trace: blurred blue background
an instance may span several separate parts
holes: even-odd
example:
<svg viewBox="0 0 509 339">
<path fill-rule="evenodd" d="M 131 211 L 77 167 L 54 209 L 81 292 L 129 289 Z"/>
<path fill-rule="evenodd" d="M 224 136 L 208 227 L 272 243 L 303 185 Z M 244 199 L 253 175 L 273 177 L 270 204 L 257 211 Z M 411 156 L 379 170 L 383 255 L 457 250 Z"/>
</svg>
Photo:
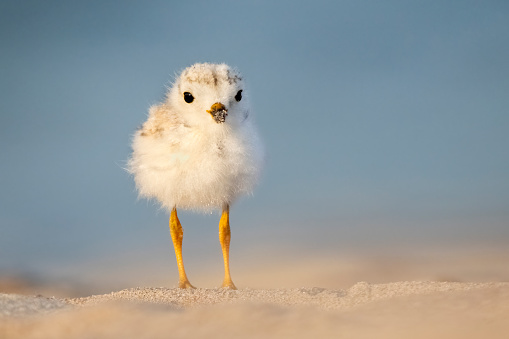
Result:
<svg viewBox="0 0 509 339">
<path fill-rule="evenodd" d="M 241 265 L 241 258 L 254 257 L 259 249 L 278 253 L 375 249 L 436 245 L 506 246 L 509 233 L 509 5 L 507 1 L 349 1 L 56 1 L 0 1 L 0 273 L 18 272 L 43 276 L 47 279 L 73 279 L 94 284 L 105 272 L 128 271 L 129 283 L 137 284 L 133 258 L 141 265 L 157 262 L 172 284 L 177 278 L 166 213 L 152 203 L 137 199 L 133 181 L 123 168 L 129 156 L 131 135 L 146 118 L 148 106 L 160 102 L 175 73 L 196 62 L 225 62 L 239 68 L 247 80 L 257 122 L 267 148 L 267 163 L 262 182 L 253 196 L 242 200 L 232 208 L 232 266 Z M 194 267 L 212 262 L 221 270 L 222 263 L 217 236 L 218 215 L 182 214 L 185 259 Z"/>
</svg>

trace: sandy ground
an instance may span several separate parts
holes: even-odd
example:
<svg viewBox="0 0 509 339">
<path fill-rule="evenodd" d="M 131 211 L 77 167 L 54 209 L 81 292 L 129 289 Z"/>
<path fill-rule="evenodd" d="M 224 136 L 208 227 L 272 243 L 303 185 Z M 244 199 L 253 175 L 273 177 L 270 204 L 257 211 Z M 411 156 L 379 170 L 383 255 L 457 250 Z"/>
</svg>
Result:
<svg viewBox="0 0 509 339">
<path fill-rule="evenodd" d="M 436 250 L 393 252 L 386 255 L 350 256 L 330 253 L 313 256 L 293 254 L 285 258 L 270 253 L 256 261 L 249 261 L 247 255 L 236 259 L 244 265 L 234 266 L 234 281 L 240 289 L 236 291 L 213 288 L 182 290 L 172 287 L 171 282 L 176 282 L 176 269 L 145 264 L 136 266 L 131 259 L 128 265 L 104 264 L 111 271 L 95 271 L 104 280 L 96 287 L 50 281 L 41 282 L 0 276 L 0 339 L 42 338 L 308 338 L 313 336 L 323 338 L 508 338 L 509 327 L 509 250 L 477 249 L 470 248 L 466 251 L 440 251 Z M 221 282 L 222 272 L 219 262 L 218 267 L 188 265 L 188 272 L 194 285 L 201 287 L 213 286 Z M 156 288 L 118 288 L 115 278 L 127 286 L 168 286 Z"/>
<path fill-rule="evenodd" d="M 325 338 L 505 338 L 509 332 L 509 283 L 408 282 L 399 282 L 383 284 L 371 284 L 360 282 L 347 289 L 339 290 L 320 288 L 274 289 L 267 290 L 243 289 L 236 291 L 217 289 L 182 290 L 174 288 L 137 288 L 83 298 L 63 299 L 7 294 L 0 294 L 0 337 L 5 339 L 16 338 L 285 338 L 307 338 L 314 336 Z"/>
</svg>

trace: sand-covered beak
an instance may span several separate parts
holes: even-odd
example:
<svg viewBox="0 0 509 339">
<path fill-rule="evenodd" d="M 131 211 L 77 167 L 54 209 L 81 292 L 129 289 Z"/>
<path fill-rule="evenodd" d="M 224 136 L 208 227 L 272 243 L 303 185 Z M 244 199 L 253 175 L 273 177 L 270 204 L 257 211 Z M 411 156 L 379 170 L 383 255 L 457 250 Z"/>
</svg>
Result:
<svg viewBox="0 0 509 339">
<path fill-rule="evenodd" d="M 225 120 L 227 115 L 227 110 L 225 106 L 221 103 L 217 102 L 212 105 L 210 110 L 206 110 L 214 119 L 217 123 L 223 123 Z"/>
</svg>

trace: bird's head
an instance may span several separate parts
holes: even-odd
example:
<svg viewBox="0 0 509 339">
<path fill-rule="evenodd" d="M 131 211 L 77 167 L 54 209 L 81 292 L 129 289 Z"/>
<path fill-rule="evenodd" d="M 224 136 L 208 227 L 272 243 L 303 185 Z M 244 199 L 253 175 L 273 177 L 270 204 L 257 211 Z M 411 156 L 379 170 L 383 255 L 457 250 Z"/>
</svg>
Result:
<svg viewBox="0 0 509 339">
<path fill-rule="evenodd" d="M 215 64 L 204 63 L 200 64 L 195 64 L 185 69 L 179 76 L 170 90 L 168 96 L 168 103 L 179 112 L 184 119 L 193 124 L 208 125 L 232 125 L 240 123 L 246 119 L 249 114 L 245 96 L 245 92 L 243 80 L 240 74 L 234 69 L 224 64 Z"/>
</svg>

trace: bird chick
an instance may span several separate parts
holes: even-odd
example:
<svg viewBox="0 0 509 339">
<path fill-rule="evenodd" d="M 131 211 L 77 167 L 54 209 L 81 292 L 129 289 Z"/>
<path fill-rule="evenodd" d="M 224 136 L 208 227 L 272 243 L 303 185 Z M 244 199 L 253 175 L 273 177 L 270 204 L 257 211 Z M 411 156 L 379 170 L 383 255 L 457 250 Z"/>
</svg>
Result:
<svg viewBox="0 0 509 339">
<path fill-rule="evenodd" d="M 133 151 L 129 163 L 129 171 L 133 174 L 140 196 L 155 199 L 170 212 L 170 231 L 174 245 L 179 272 L 179 288 L 193 288 L 185 273 L 182 255 L 182 243 L 183 231 L 177 215 L 177 209 L 188 209 L 204 211 L 223 210 L 219 225 L 219 236 L 224 258 L 225 276 L 222 287 L 235 289 L 229 270 L 229 246 L 230 240 L 229 207 L 239 196 L 251 193 L 259 177 L 263 155 L 263 151 L 248 104 L 243 78 L 236 70 L 224 64 L 201 63 L 190 66 L 183 71 L 169 90 L 165 102 L 150 108 L 148 119 L 134 135 L 132 146 Z"/>
</svg>

